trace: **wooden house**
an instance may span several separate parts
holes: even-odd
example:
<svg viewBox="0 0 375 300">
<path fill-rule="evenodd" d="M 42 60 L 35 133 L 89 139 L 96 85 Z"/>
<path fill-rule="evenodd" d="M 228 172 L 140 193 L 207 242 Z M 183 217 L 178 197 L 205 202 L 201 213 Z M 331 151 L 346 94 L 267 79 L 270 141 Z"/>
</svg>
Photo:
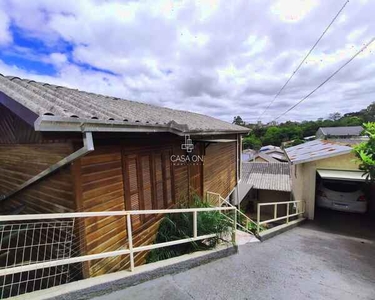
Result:
<svg viewBox="0 0 375 300">
<path fill-rule="evenodd" d="M 53 213 L 122 210 L 160 209 L 174 207 L 176 203 L 187 202 L 195 193 L 203 198 L 207 191 L 219 193 L 225 198 L 234 191 L 240 179 L 241 154 L 241 135 L 247 133 L 248 129 L 221 121 L 211 117 L 195 113 L 170 109 L 86 92 L 50 84 L 0 75 L 0 202 L 2 214 L 17 211 L 21 213 Z M 80 242 L 79 251 L 88 254 L 121 249 L 126 239 L 126 223 L 123 218 L 108 217 L 96 220 L 90 219 L 81 224 L 78 234 Z M 142 216 L 133 219 L 133 226 L 135 246 L 152 243 L 158 227 L 158 217 L 152 215 L 148 217 Z M 124 268 L 127 262 L 121 263 L 121 257 L 86 263 L 83 272 L 85 277 L 94 276 Z M 138 253 L 136 264 L 143 264 L 145 253 Z M 198 160 L 185 162 L 184 158 L 190 159 L 195 155 Z"/>
</svg>

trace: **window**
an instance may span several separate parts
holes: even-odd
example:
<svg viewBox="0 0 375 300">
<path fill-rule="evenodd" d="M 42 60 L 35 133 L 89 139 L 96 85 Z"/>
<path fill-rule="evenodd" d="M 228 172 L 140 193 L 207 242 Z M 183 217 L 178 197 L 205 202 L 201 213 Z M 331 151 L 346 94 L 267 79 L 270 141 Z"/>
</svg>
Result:
<svg viewBox="0 0 375 300">
<path fill-rule="evenodd" d="M 168 207 L 174 203 L 173 186 L 173 178 L 172 174 L 173 170 L 170 160 L 171 150 L 169 150 L 143 152 L 138 154 L 127 154 L 123 155 L 125 200 L 126 209 L 135 210 L 141 210 L 164 209 Z M 142 215 L 140 216 L 132 216 L 133 220 L 133 226 L 136 228 L 156 216 L 154 215 Z"/>
<path fill-rule="evenodd" d="M 323 186 L 328 189 L 336 192 L 351 193 L 353 193 L 361 189 L 362 186 L 361 183 L 354 182 L 338 181 L 323 181 Z"/>
<path fill-rule="evenodd" d="M 126 173 L 128 181 L 128 191 L 127 195 L 128 200 L 126 204 L 127 209 L 134 210 L 141 210 L 140 191 L 140 183 L 138 179 L 138 168 L 137 164 L 138 160 L 138 157 L 134 155 L 130 155 L 126 157 L 126 162 L 127 168 Z M 132 223 L 134 227 L 138 227 L 141 223 L 141 216 L 132 216 Z"/>
</svg>

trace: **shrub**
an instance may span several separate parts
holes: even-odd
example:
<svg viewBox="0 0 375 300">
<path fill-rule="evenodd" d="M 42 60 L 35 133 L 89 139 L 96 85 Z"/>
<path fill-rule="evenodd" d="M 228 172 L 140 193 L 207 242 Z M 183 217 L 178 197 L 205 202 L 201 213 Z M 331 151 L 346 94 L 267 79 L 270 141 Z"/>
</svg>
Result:
<svg viewBox="0 0 375 300">
<path fill-rule="evenodd" d="M 231 230 L 232 222 L 223 214 L 218 211 L 210 211 L 208 212 L 198 212 L 197 217 L 197 225 L 198 235 L 216 234 L 216 237 L 206 240 L 204 240 L 151 250 L 146 259 L 147 263 L 154 262 L 202 250 L 207 250 L 216 247 L 220 240 L 221 235 L 229 234 Z M 188 238 L 193 236 L 193 213 L 176 213 L 166 215 L 161 221 L 155 241 L 155 244 L 178 240 Z M 203 202 L 196 196 L 194 203 L 191 207 L 195 207 L 199 208 L 206 207 L 210 207 L 209 204 Z"/>
<path fill-rule="evenodd" d="M 354 147 L 354 152 L 360 162 L 359 169 L 363 171 L 366 177 L 366 180 L 373 183 L 375 182 L 375 123 L 368 123 L 364 124 L 366 136 L 367 134 L 369 138 L 368 142 L 364 142 Z"/>
</svg>

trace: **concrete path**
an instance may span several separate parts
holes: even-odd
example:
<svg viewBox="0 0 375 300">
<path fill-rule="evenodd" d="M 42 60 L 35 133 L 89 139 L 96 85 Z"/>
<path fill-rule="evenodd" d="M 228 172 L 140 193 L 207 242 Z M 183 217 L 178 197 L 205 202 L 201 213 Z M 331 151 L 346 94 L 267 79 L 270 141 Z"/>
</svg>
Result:
<svg viewBox="0 0 375 300">
<path fill-rule="evenodd" d="M 326 300 L 335 299 L 375 299 L 375 230 L 366 227 L 361 231 L 353 230 L 332 230 L 324 221 L 305 224 L 264 242 L 246 244 L 239 247 L 239 254 L 210 263 L 173 276 L 167 276 L 97 298 L 99 300 L 130 299 L 134 300 L 169 299 L 284 299 L 290 300 L 299 299 L 322 299 Z M 344 228 L 350 229 L 351 225 L 343 225 Z M 328 225 L 333 223 L 330 215 Z M 358 232 L 364 233 L 358 238 Z"/>
</svg>

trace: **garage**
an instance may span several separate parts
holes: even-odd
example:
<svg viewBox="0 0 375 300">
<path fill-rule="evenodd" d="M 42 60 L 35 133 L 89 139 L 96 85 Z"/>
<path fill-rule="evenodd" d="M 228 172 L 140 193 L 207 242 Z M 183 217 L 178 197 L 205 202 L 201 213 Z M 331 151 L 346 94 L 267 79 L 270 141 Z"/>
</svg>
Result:
<svg viewBox="0 0 375 300">
<path fill-rule="evenodd" d="M 367 203 L 365 178 L 362 172 L 358 171 L 330 170 L 324 169 L 318 169 L 316 179 L 316 196 L 315 194 L 316 207 L 329 209 L 346 212 L 357 213 L 366 213 L 368 208 L 368 203 Z"/>
<path fill-rule="evenodd" d="M 327 140 L 315 140 L 285 150 L 291 166 L 292 192 L 295 200 L 304 200 L 306 203 L 306 215 L 308 219 L 313 220 L 318 212 L 316 202 L 317 197 L 324 198 L 322 195 L 317 195 L 317 192 L 321 193 L 328 192 L 334 201 L 326 202 L 326 208 L 331 208 L 332 211 L 336 211 L 351 212 L 350 207 L 357 208 L 358 212 L 363 212 L 364 205 L 361 200 L 367 200 L 366 209 L 367 213 L 372 213 L 375 209 L 370 197 L 369 186 L 365 184 L 365 178 L 359 168 L 358 162 L 353 154 L 351 145 Z M 340 199 L 350 192 L 357 196 L 359 201 L 350 205 Z M 363 199 L 361 192 L 362 190 L 366 199 Z"/>
</svg>

